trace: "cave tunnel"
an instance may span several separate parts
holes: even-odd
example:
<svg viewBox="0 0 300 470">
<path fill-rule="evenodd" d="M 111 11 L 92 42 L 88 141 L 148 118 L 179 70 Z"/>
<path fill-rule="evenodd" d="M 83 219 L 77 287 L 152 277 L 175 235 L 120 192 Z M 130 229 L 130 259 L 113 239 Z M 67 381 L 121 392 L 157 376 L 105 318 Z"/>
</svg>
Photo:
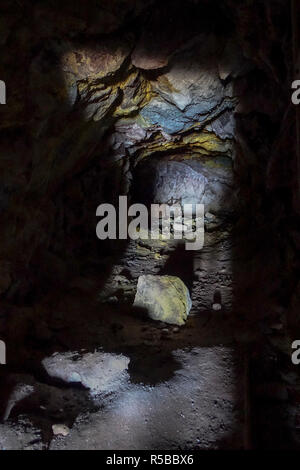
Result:
<svg viewBox="0 0 300 470">
<path fill-rule="evenodd" d="M 297 71 L 299 7 L 291 0 L 220 0 L 143 0 L 37 2 L 3 0 L 0 7 L 1 79 L 6 86 L 6 98 L 0 105 L 1 184 L 0 189 L 0 351 L 0 450 L 201 450 L 300 449 L 300 367 L 291 361 L 292 343 L 300 337 L 300 273 L 299 175 L 297 109 L 291 102 L 291 85 Z M 119 213 L 119 196 L 126 196 L 128 205 L 142 204 L 151 211 L 151 205 L 203 205 L 204 245 L 200 250 L 186 250 L 185 241 L 166 236 L 158 223 L 159 236 L 152 240 L 150 230 L 139 227 L 139 237 L 117 236 L 100 239 L 96 235 L 98 206 L 109 203 Z"/>
</svg>

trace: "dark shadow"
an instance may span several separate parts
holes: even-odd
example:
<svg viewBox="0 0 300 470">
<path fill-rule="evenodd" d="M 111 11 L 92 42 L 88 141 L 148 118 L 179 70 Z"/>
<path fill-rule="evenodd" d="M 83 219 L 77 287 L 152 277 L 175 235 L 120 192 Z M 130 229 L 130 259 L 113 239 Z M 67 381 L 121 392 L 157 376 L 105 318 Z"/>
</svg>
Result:
<svg viewBox="0 0 300 470">
<path fill-rule="evenodd" d="M 170 275 L 179 277 L 186 285 L 189 288 L 190 292 L 192 291 L 194 274 L 194 264 L 193 266 L 194 255 L 193 251 L 188 251 L 183 243 L 174 250 L 170 255 L 167 261 L 163 267 L 159 274 L 162 275 Z"/>
</svg>

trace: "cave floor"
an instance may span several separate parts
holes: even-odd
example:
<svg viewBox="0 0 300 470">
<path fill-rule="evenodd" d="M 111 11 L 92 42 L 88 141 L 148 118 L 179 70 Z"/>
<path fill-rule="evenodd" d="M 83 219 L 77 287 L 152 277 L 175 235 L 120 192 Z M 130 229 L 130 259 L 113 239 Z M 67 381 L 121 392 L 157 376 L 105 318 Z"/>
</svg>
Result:
<svg viewBox="0 0 300 470">
<path fill-rule="evenodd" d="M 185 326 L 180 328 L 143 318 L 126 303 L 111 304 L 100 303 L 97 295 L 93 294 L 93 281 L 84 284 L 83 291 L 71 289 L 68 294 L 56 301 L 57 311 L 45 304 L 42 316 L 51 329 L 42 332 L 40 324 L 37 336 L 29 335 L 27 347 L 15 352 L 15 365 L 1 378 L 5 383 L 6 396 L 1 398 L 6 412 L 6 421 L 0 425 L 0 449 L 9 449 L 238 449 L 247 447 L 247 347 L 236 342 L 232 321 L 229 316 L 218 312 L 191 314 Z M 67 425 L 57 436 L 53 432 L 53 425 Z M 59 312 L 63 307 L 63 319 Z M 44 334 L 43 347 L 40 341 Z"/>
</svg>

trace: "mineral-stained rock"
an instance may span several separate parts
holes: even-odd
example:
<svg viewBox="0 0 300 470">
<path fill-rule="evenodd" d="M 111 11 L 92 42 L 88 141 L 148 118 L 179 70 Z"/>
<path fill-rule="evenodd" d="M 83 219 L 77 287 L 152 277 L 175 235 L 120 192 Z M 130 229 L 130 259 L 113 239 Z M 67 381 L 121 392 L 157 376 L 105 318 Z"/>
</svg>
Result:
<svg viewBox="0 0 300 470">
<path fill-rule="evenodd" d="M 83 46 L 78 48 L 70 46 L 70 50 L 65 53 L 62 58 L 62 63 L 64 72 L 70 72 L 74 74 L 78 80 L 86 79 L 97 80 L 113 76 L 120 68 L 130 53 L 130 42 L 125 39 L 119 40 L 107 39 L 103 39 L 100 43 Z"/>
<path fill-rule="evenodd" d="M 150 318 L 162 321 L 166 323 L 178 325 L 184 325 L 192 305 L 189 292 L 184 283 L 177 276 L 165 276 L 143 275 L 138 278 L 137 292 L 134 302 L 134 306 L 142 308 L 146 310 Z"/>
<path fill-rule="evenodd" d="M 217 64 L 215 59 L 218 49 L 218 45 L 213 37 L 207 37 L 196 42 L 190 50 L 183 51 L 175 56 L 172 60 L 169 71 L 165 74 L 160 76 L 153 84 L 153 89 L 157 92 L 158 97 L 152 100 L 142 111 L 142 116 L 152 124 L 160 125 L 165 131 L 171 134 L 185 129 L 194 122 L 201 122 L 211 115 L 216 108 L 220 106 L 225 95 L 225 91 L 222 83 L 219 78 Z"/>
<path fill-rule="evenodd" d="M 222 139 L 232 139 L 235 135 L 235 121 L 233 115 L 233 114 L 228 111 L 225 111 L 224 113 L 220 115 L 217 119 L 214 120 L 205 128 L 209 131 L 213 131 L 216 135 Z"/>
<path fill-rule="evenodd" d="M 239 45 L 235 41 L 231 39 L 226 44 L 221 57 L 219 61 L 218 67 L 219 71 L 219 75 L 222 80 L 226 80 L 230 76 L 235 78 L 242 75 L 250 70 L 251 65 L 250 61 L 247 61 L 243 56 L 242 51 Z"/>
<path fill-rule="evenodd" d="M 156 174 L 154 202 L 161 202 L 165 203 L 180 202 L 183 204 L 187 203 L 198 203 L 203 195 L 207 181 L 207 180 L 202 174 L 195 171 L 183 162 L 166 162 L 164 163 L 158 163 L 158 166 Z"/>
<path fill-rule="evenodd" d="M 183 111 L 192 104 L 201 104 L 203 113 L 209 110 L 221 100 L 223 92 L 223 86 L 218 77 L 217 66 L 215 59 L 218 46 L 215 39 L 210 37 L 198 41 L 190 50 L 184 51 L 174 57 L 169 71 L 158 80 L 157 87 L 157 91 L 164 97 Z"/>
<path fill-rule="evenodd" d="M 298 282 L 298 284 L 295 289 L 293 293 L 293 295 L 291 299 L 291 302 L 288 314 L 289 322 L 292 326 L 292 327 L 297 329 L 298 332 L 299 330 L 299 326 L 300 322 L 299 318 L 300 306 L 300 282 Z"/>
<path fill-rule="evenodd" d="M 33 13 L 37 30 L 42 37 L 48 37 L 52 34 L 69 34 L 81 32 L 86 28 L 86 20 L 82 14 L 82 10 L 80 11 L 79 5 L 75 6 L 75 4 L 71 5 L 67 5 L 65 1 L 64 4 L 52 4 L 52 6 L 48 5 L 44 1 L 44 4 L 38 4 L 34 6 L 34 11 Z M 63 17 L 65 21 L 59 21 L 59 17 Z"/>
</svg>

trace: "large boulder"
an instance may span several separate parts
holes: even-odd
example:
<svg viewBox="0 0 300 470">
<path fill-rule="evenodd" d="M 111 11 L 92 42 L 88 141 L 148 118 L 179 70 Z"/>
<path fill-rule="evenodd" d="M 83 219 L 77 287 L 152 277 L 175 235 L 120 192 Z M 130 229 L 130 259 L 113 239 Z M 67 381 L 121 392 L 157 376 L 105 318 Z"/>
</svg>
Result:
<svg viewBox="0 0 300 470">
<path fill-rule="evenodd" d="M 189 292 L 187 288 L 180 278 L 175 276 L 141 275 L 138 280 L 137 290 L 134 302 L 134 306 L 142 308 L 146 310 L 150 318 L 171 324 L 180 325 L 178 326 L 184 325 L 192 305 Z"/>
</svg>

